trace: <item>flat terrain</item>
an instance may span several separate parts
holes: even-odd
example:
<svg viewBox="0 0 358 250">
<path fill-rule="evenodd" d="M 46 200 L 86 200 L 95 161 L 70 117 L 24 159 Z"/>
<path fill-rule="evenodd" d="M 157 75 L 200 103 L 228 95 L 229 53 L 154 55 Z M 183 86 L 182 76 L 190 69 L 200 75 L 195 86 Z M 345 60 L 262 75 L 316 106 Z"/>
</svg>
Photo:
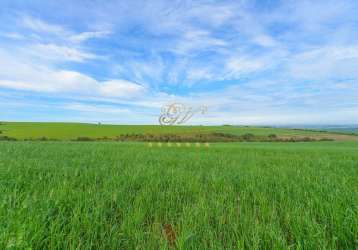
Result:
<svg viewBox="0 0 358 250">
<path fill-rule="evenodd" d="M 249 133 L 259 136 L 267 136 L 271 134 L 275 134 L 280 137 L 303 137 L 307 136 L 320 139 L 323 138 L 329 138 L 337 140 L 358 140 L 358 136 L 325 132 L 305 130 L 301 130 L 274 128 L 254 127 L 222 126 L 177 126 L 133 125 L 104 125 L 77 123 L 18 123 L 3 123 L 0 127 L 1 135 L 6 136 L 13 137 L 17 139 L 35 139 L 45 137 L 50 139 L 67 140 L 72 140 L 79 137 L 98 138 L 106 137 L 111 138 L 126 134 L 184 134 L 188 134 L 223 133 L 237 135 L 241 135 Z"/>
<path fill-rule="evenodd" d="M 358 128 L 341 128 L 339 129 L 328 129 L 328 131 L 336 132 L 340 133 L 351 134 L 358 134 Z M 358 127 L 358 125 L 356 126 Z"/>
<path fill-rule="evenodd" d="M 358 142 L 260 143 L 236 143 L 212 144 L 208 147 L 148 147 L 145 143 L 86 142 L 0 142 L 0 249 L 227 249 L 358 249 Z M 70 129 L 64 130 L 58 125 L 60 135 L 67 139 L 72 136 Z M 90 130 L 103 131 L 94 125 L 84 125 L 82 133 L 86 133 Z M 57 135 L 52 127 L 47 129 L 43 126 L 49 135 Z M 108 135 L 118 133 L 110 127 Z M 33 136 L 42 135 L 34 128 Z M 27 137 L 27 133 L 17 135 Z"/>
</svg>

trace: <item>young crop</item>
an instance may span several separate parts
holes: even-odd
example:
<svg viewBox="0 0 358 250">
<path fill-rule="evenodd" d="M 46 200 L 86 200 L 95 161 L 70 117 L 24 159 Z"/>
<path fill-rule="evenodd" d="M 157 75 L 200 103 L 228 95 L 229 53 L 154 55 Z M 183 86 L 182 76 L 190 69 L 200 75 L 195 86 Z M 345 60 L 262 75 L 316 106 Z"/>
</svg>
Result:
<svg viewBox="0 0 358 250">
<path fill-rule="evenodd" d="M 358 230 L 358 178 L 356 142 L 258 143 L 227 143 L 196 147 L 187 147 L 185 143 L 173 143 L 169 148 L 165 142 L 160 148 L 155 142 L 150 148 L 148 143 L 94 142 L 0 142 L 0 249 L 245 249 L 356 249 Z"/>
</svg>

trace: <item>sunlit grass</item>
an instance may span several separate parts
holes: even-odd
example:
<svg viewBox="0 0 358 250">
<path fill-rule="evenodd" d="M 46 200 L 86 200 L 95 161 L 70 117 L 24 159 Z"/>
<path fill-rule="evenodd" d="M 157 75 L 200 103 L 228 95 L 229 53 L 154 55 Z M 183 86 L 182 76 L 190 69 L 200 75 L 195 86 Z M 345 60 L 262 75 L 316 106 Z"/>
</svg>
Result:
<svg viewBox="0 0 358 250">
<path fill-rule="evenodd" d="M 156 135 L 165 134 L 174 134 L 178 135 L 193 134 L 204 134 L 216 132 L 237 135 L 242 135 L 250 133 L 259 136 L 267 136 L 271 134 L 275 134 L 279 136 L 300 136 L 323 135 L 326 133 L 315 131 L 307 131 L 286 129 L 255 127 L 220 126 L 167 126 L 145 125 L 104 125 L 77 123 L 49 123 L 13 122 L 0 125 L 0 131 L 2 131 L 2 135 L 16 138 L 17 139 L 34 139 L 44 137 L 51 139 L 68 140 L 72 140 L 80 137 L 99 138 L 103 137 L 114 138 L 121 135 L 130 134 L 152 134 Z"/>
<path fill-rule="evenodd" d="M 163 248 L 200 249 L 356 249 L 358 242 L 358 143 L 353 142 L 301 143 L 258 143 L 212 144 L 208 147 L 187 147 L 182 143 L 180 148 L 174 143 L 172 147 L 134 143 L 51 143 L 1 142 L 0 150 L 0 249 L 159 249 Z"/>
</svg>

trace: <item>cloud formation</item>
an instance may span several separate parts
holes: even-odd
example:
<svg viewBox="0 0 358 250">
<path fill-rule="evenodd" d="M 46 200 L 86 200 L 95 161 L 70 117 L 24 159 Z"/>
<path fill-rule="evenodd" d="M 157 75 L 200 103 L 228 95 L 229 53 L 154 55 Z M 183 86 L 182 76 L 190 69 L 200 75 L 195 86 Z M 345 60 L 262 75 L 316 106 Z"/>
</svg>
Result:
<svg viewBox="0 0 358 250">
<path fill-rule="evenodd" d="M 173 101 L 209 105 L 209 115 L 199 122 L 222 124 L 230 123 L 241 124 L 346 123 L 358 123 L 358 17 L 358 3 L 352 0 L 284 1 L 192 1 L 178 0 L 128 1 L 112 0 L 101 3 L 94 1 L 37 1 L 21 6 L 11 1 L 4 0 L 0 4 L 0 21 L 4 24 L 0 30 L 0 103 L 9 107 L 6 116 L 0 119 L 19 119 L 19 113 L 15 115 L 11 104 L 31 103 L 35 107 L 32 112 L 42 119 L 53 119 L 40 107 L 56 105 L 57 117 L 67 120 L 71 117 L 81 117 L 85 120 L 86 107 L 109 119 L 107 110 L 126 110 L 132 112 L 134 116 L 127 116 L 125 123 L 156 123 L 156 116 L 161 105 Z M 62 10 L 51 15 L 53 9 Z"/>
</svg>

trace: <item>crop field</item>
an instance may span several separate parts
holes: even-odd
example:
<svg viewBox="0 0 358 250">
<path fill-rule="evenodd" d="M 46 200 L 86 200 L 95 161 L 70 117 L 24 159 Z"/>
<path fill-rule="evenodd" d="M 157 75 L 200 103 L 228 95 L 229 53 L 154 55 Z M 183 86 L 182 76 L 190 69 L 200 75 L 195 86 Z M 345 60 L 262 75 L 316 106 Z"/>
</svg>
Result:
<svg viewBox="0 0 358 250">
<path fill-rule="evenodd" d="M 170 147 L 166 145 L 150 147 L 146 143 L 120 142 L 0 142 L 0 249 L 358 249 L 358 142 L 341 142 L 280 143 L 221 143 L 198 147 L 191 146 Z"/>
<path fill-rule="evenodd" d="M 328 132 L 309 130 L 300 130 L 264 127 L 249 127 L 227 126 L 166 126 L 144 125 L 105 125 L 78 123 L 41 123 L 19 122 L 0 123 L 0 136 L 7 136 L 22 140 L 25 139 L 35 139 L 45 137 L 49 139 L 66 140 L 73 140 L 79 137 L 99 138 L 104 137 L 113 138 L 120 135 L 137 133 L 138 134 L 186 134 L 206 134 L 215 132 L 236 135 L 241 135 L 249 133 L 259 136 L 266 136 L 273 134 L 281 137 L 306 136 L 321 138 L 331 138 L 339 140 L 358 140 L 358 136 L 337 134 L 333 132 Z"/>
</svg>

